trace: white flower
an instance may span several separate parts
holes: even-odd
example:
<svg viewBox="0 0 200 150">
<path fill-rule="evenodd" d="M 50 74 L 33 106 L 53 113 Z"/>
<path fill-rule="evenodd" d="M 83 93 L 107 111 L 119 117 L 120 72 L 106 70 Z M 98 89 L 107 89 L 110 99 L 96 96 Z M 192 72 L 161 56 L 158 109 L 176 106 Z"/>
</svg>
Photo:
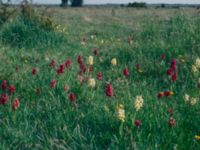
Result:
<svg viewBox="0 0 200 150">
<path fill-rule="evenodd" d="M 140 109 L 143 105 L 143 97 L 141 96 L 137 96 L 135 101 L 134 104 L 136 111 L 139 111 Z"/>
<path fill-rule="evenodd" d="M 93 65 L 93 56 L 89 56 L 87 60 L 87 64 L 92 65 Z"/>
<path fill-rule="evenodd" d="M 95 79 L 94 78 L 90 78 L 88 81 L 88 85 L 93 88 L 95 87 L 96 83 Z"/>
<path fill-rule="evenodd" d="M 184 98 L 185 102 L 188 102 L 190 98 L 190 96 L 186 93 L 183 98 Z"/>
<path fill-rule="evenodd" d="M 120 121 L 124 122 L 125 120 L 125 112 L 124 107 L 121 103 L 117 108 L 117 117 Z"/>
<path fill-rule="evenodd" d="M 194 73 L 198 72 L 198 70 L 196 66 L 194 65 L 192 65 L 192 72 Z"/>
<path fill-rule="evenodd" d="M 197 58 L 195 62 L 195 66 L 199 69 L 200 69 L 200 58 Z"/>
<path fill-rule="evenodd" d="M 111 60 L 111 64 L 114 66 L 118 65 L 117 64 L 117 60 L 118 59 L 114 58 Z"/>
<path fill-rule="evenodd" d="M 191 98 L 190 104 L 193 105 L 195 105 L 197 102 L 197 98 Z"/>
</svg>

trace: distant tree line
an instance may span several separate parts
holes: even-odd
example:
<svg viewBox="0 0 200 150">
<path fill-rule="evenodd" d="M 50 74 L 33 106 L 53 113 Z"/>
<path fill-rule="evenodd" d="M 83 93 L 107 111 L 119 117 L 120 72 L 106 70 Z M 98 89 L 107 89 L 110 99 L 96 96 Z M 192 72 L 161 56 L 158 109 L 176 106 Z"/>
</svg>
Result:
<svg viewBox="0 0 200 150">
<path fill-rule="evenodd" d="M 147 7 L 146 3 L 142 2 L 134 2 L 132 3 L 128 3 L 127 7 L 131 7 L 140 8 L 146 8 Z"/>
<path fill-rule="evenodd" d="M 79 7 L 83 5 L 83 0 L 70 0 L 71 6 L 74 7 Z M 68 6 L 69 2 L 68 0 L 61 0 L 61 6 L 64 7 Z"/>
</svg>

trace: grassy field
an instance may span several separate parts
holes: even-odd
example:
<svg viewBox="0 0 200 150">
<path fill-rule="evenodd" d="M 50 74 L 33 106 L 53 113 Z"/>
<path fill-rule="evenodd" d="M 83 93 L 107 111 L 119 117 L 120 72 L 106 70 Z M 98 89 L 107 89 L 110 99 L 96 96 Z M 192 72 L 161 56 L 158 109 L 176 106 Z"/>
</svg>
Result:
<svg viewBox="0 0 200 150">
<path fill-rule="evenodd" d="M 46 24 L 39 25 L 31 20 L 16 14 L 0 26 L 0 127 L 0 149 L 103 149 L 160 150 L 200 150 L 200 42 L 200 11 L 196 9 L 160 9 L 104 8 L 71 8 L 65 9 L 51 8 L 46 10 L 59 25 L 53 30 L 46 29 Z M 45 8 L 41 8 L 36 10 L 42 13 Z"/>
</svg>

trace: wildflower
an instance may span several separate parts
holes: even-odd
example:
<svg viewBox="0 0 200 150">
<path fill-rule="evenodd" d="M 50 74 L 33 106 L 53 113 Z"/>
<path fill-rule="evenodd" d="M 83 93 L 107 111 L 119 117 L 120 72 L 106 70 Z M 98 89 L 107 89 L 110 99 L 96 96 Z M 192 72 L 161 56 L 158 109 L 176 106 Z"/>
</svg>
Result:
<svg viewBox="0 0 200 150">
<path fill-rule="evenodd" d="M 167 74 L 169 77 L 172 73 L 172 70 L 173 69 L 169 68 L 167 70 Z"/>
<path fill-rule="evenodd" d="M 71 93 L 69 96 L 70 101 L 73 102 L 74 102 L 76 98 L 74 93 Z"/>
<path fill-rule="evenodd" d="M 52 68 L 55 68 L 56 62 L 55 60 L 52 60 L 50 64 L 51 69 Z"/>
<path fill-rule="evenodd" d="M 165 91 L 164 94 L 166 97 L 174 95 L 174 92 L 170 91 Z"/>
<path fill-rule="evenodd" d="M 52 80 L 50 83 L 50 87 L 53 88 L 55 88 L 57 83 L 56 80 Z"/>
<path fill-rule="evenodd" d="M 134 122 L 136 127 L 140 127 L 141 125 L 141 121 L 139 120 L 135 120 L 135 122 Z"/>
<path fill-rule="evenodd" d="M 164 60 L 166 59 L 166 55 L 164 53 L 161 55 L 161 59 Z"/>
<path fill-rule="evenodd" d="M 99 55 L 98 49 L 96 48 L 94 48 L 93 52 L 95 56 Z"/>
<path fill-rule="evenodd" d="M 70 85 L 66 85 L 64 88 L 65 92 L 68 92 L 70 87 L 68 86 Z"/>
<path fill-rule="evenodd" d="M 88 72 L 92 72 L 93 68 L 92 70 L 92 66 L 89 66 L 88 68 Z"/>
<path fill-rule="evenodd" d="M 176 71 L 176 63 L 177 65 L 176 59 L 172 59 L 171 62 L 171 68 L 175 73 Z"/>
<path fill-rule="evenodd" d="M 37 74 L 37 69 L 35 68 L 32 69 L 32 74 L 35 75 Z"/>
<path fill-rule="evenodd" d="M 183 98 L 185 101 L 185 102 L 189 102 L 190 96 L 187 94 L 185 94 Z"/>
<path fill-rule="evenodd" d="M 78 76 L 78 80 L 81 84 L 83 80 L 83 79 L 82 75 L 79 74 Z"/>
<path fill-rule="evenodd" d="M 136 64 L 136 68 L 138 71 L 141 67 L 140 66 L 140 64 Z"/>
<path fill-rule="evenodd" d="M 66 65 L 62 64 L 61 64 L 58 69 L 57 72 L 58 75 L 60 75 L 64 73 L 64 66 Z"/>
<path fill-rule="evenodd" d="M 129 71 L 128 68 L 125 68 L 123 71 L 124 76 L 128 76 L 129 75 Z"/>
<path fill-rule="evenodd" d="M 1 87 L 3 90 L 7 89 L 8 85 L 7 86 L 7 81 L 5 80 L 3 80 L 1 86 Z"/>
<path fill-rule="evenodd" d="M 195 138 L 196 140 L 200 140 L 200 135 L 196 135 Z"/>
<path fill-rule="evenodd" d="M 159 92 L 157 95 L 157 97 L 158 99 L 164 96 L 166 94 L 163 92 Z"/>
<path fill-rule="evenodd" d="M 139 73 L 142 73 L 143 72 L 141 68 L 140 64 L 136 64 L 136 68 Z"/>
<path fill-rule="evenodd" d="M 195 62 L 195 66 L 199 69 L 200 69 L 200 58 L 197 58 Z"/>
<path fill-rule="evenodd" d="M 114 66 L 118 65 L 117 64 L 117 60 L 118 59 L 114 58 L 111 60 L 111 64 Z"/>
<path fill-rule="evenodd" d="M 3 93 L 0 98 L 0 104 L 4 104 L 2 105 L 6 104 L 6 103 L 8 99 L 7 95 L 4 93 Z"/>
<path fill-rule="evenodd" d="M 90 78 L 88 81 L 88 85 L 93 88 L 95 87 L 96 83 L 94 78 Z"/>
<path fill-rule="evenodd" d="M 71 60 L 69 58 L 65 63 L 66 68 L 70 68 L 71 64 Z"/>
<path fill-rule="evenodd" d="M 174 73 L 172 76 L 172 80 L 174 83 L 177 79 L 177 73 Z"/>
<path fill-rule="evenodd" d="M 124 107 L 121 103 L 117 108 L 117 117 L 120 121 L 124 122 L 125 120 L 125 112 Z"/>
<path fill-rule="evenodd" d="M 140 109 L 143 105 L 143 97 L 141 96 L 137 96 L 135 100 L 134 104 L 136 111 L 139 111 Z"/>
<path fill-rule="evenodd" d="M 197 98 L 191 98 L 190 104 L 193 105 L 195 105 L 197 102 Z"/>
<path fill-rule="evenodd" d="M 87 64 L 92 65 L 93 65 L 93 56 L 89 56 L 87 60 Z"/>
<path fill-rule="evenodd" d="M 101 72 L 97 73 L 97 78 L 98 80 L 102 80 L 103 78 L 103 76 Z"/>
<path fill-rule="evenodd" d="M 174 111 L 172 108 L 169 108 L 168 111 L 169 114 L 172 115 L 173 115 Z"/>
<path fill-rule="evenodd" d="M 176 122 L 176 120 L 172 117 L 168 120 L 170 121 L 168 122 L 170 127 L 171 127 L 175 126 Z"/>
<path fill-rule="evenodd" d="M 93 39 L 96 37 L 93 35 L 90 36 L 92 40 Z"/>
<path fill-rule="evenodd" d="M 45 57 L 45 61 L 49 62 L 48 61 L 50 60 L 49 57 Z"/>
<path fill-rule="evenodd" d="M 106 87 L 106 94 L 108 97 L 112 97 L 114 94 L 113 90 L 113 86 L 111 84 L 107 84 Z"/>
<path fill-rule="evenodd" d="M 86 72 L 87 68 L 86 68 L 85 64 L 81 63 L 80 65 L 80 69 L 82 72 Z"/>
<path fill-rule="evenodd" d="M 192 72 L 194 73 L 198 72 L 198 70 L 196 66 L 194 65 L 192 65 Z"/>
<path fill-rule="evenodd" d="M 80 64 L 84 63 L 83 62 L 83 60 L 82 55 L 79 54 L 77 58 L 77 62 Z"/>
<path fill-rule="evenodd" d="M 16 111 L 20 105 L 20 103 L 19 99 L 15 99 L 12 104 L 12 107 L 14 111 Z"/>
<path fill-rule="evenodd" d="M 12 84 L 9 88 L 9 94 L 12 95 L 15 91 L 15 86 L 13 85 Z"/>
</svg>

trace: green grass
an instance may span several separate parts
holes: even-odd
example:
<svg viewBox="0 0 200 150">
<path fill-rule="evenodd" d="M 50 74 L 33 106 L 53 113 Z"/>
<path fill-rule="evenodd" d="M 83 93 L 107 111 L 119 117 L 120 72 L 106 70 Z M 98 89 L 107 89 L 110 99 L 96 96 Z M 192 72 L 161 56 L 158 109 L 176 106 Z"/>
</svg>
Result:
<svg viewBox="0 0 200 150">
<path fill-rule="evenodd" d="M 174 149 L 187 150 L 192 149 L 196 150 L 200 149 L 200 142 L 193 137 L 200 134 L 200 92 L 197 86 L 199 74 L 193 75 L 191 68 L 195 61 L 200 55 L 200 18 L 196 9 L 142 9 L 108 8 L 85 8 L 65 9 L 51 8 L 50 10 L 55 20 L 67 29 L 67 34 L 58 33 L 44 30 L 35 24 L 24 22 L 19 18 L 5 23 L 0 30 L 0 82 L 5 79 L 10 84 L 15 85 L 16 91 L 9 99 L 6 105 L 0 105 L 0 139 L 1 143 L 0 149 L 120 149 L 132 149 L 141 150 L 152 149 L 165 150 Z M 90 88 L 85 80 L 82 85 L 78 82 L 77 75 L 79 71 L 79 66 L 77 62 L 77 55 L 82 53 L 85 64 L 88 56 L 92 55 L 95 47 L 99 49 L 99 57 L 94 56 L 93 72 L 84 74 L 82 78 L 89 77 L 95 78 L 98 72 L 103 72 L 103 81 L 96 80 L 96 88 Z M 177 59 L 178 79 L 174 84 L 166 75 L 166 71 L 170 66 L 170 62 L 173 58 Z M 72 66 L 61 76 L 57 75 L 56 70 L 60 64 L 65 62 L 69 57 L 72 61 Z M 123 104 L 125 111 L 125 122 L 121 122 L 116 115 L 116 109 L 119 104 Z M 137 112 L 134 106 L 136 95 L 142 95 L 144 99 L 143 107 Z M 112 83 L 114 90 L 114 97 L 108 98 L 105 93 L 106 82 Z M 197 104 L 193 106 L 185 102 L 183 97 L 186 93 L 198 99 Z M 157 99 L 158 92 L 169 90 L 174 92 L 173 96 L 167 98 Z M 168 123 L 170 116 L 167 111 L 172 107 L 174 111 L 173 117 L 176 121 L 176 125 L 170 128 Z M 12 110 L 12 101 L 16 98 L 20 98 L 20 106 L 16 111 Z M 67 96 L 73 91 L 76 95 L 76 102 L 72 104 Z M 50 69 L 49 64 L 52 59 L 57 60 L 56 69 Z M 57 79 L 57 85 L 55 89 L 49 87 L 51 79 Z M 125 67 L 128 67 L 130 74 L 127 78 L 123 76 L 122 72 Z M 143 124 L 137 129 L 134 123 L 135 119 L 139 119 Z M 111 66 L 111 58 L 117 58 L 118 66 Z M 143 73 L 137 72 L 136 64 L 140 64 Z M 37 68 L 38 72 L 36 76 L 32 75 L 32 68 Z M 71 87 L 67 94 L 64 90 L 66 83 Z M 127 41 L 129 35 L 134 40 L 130 46 Z M 165 52 L 166 60 L 161 62 L 161 56 Z M 82 38 L 86 38 L 86 44 L 82 44 Z M 17 73 L 15 67 L 19 68 Z M 4 92 L 0 89 L 0 94 Z"/>
</svg>

